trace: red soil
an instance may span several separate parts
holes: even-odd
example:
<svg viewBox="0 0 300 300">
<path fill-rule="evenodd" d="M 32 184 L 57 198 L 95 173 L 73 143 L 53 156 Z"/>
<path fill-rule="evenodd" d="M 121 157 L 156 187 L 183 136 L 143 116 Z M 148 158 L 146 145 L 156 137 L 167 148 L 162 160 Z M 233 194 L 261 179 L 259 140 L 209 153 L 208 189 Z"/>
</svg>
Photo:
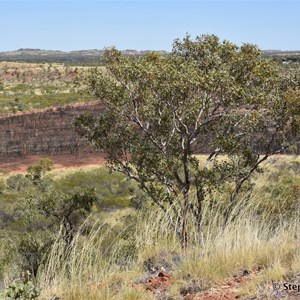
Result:
<svg viewBox="0 0 300 300">
<path fill-rule="evenodd" d="M 274 289 L 272 284 L 263 284 L 260 289 L 258 288 L 256 297 L 241 296 L 238 292 L 243 286 L 252 281 L 255 277 L 261 273 L 261 269 L 255 269 L 251 271 L 244 271 L 239 274 L 232 277 L 227 278 L 223 281 L 216 285 L 206 290 L 200 292 L 183 295 L 180 299 L 187 300 L 231 300 L 242 299 L 246 300 L 255 299 L 277 299 L 281 298 L 293 300 L 300 299 L 299 293 L 292 291 L 287 292 Z M 155 294 L 160 293 L 158 294 L 164 295 L 168 288 L 170 286 L 175 282 L 171 275 L 163 272 L 161 272 L 155 277 L 151 277 L 145 285 L 144 283 L 144 289 L 149 290 Z M 161 299 L 168 299 L 166 298 L 158 298 Z"/>
<path fill-rule="evenodd" d="M 158 277 L 151 277 L 146 284 L 146 289 L 152 291 L 154 291 L 158 289 L 163 289 L 171 285 L 171 275 L 163 272 L 161 272 L 156 276 Z"/>
<path fill-rule="evenodd" d="M 193 295 L 188 295 L 183 299 L 186 300 L 234 300 L 240 297 L 236 294 L 236 293 L 240 287 L 247 283 L 247 282 L 251 281 L 251 277 L 249 276 L 245 277 L 227 278 L 224 282 L 217 286 L 213 287 L 206 291 L 201 292 Z"/>
</svg>

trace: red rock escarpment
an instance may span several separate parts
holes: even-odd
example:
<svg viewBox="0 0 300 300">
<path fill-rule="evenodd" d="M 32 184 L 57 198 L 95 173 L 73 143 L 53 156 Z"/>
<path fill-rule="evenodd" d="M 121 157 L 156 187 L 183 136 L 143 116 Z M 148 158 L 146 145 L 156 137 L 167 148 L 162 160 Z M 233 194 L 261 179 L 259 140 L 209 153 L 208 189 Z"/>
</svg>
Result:
<svg viewBox="0 0 300 300">
<path fill-rule="evenodd" d="M 96 101 L 77 105 L 57 107 L 46 110 L 36 111 L 13 115 L 1 116 L 0 119 L 0 161 L 5 161 L 14 159 L 17 157 L 23 157 L 27 155 L 45 155 L 86 153 L 93 151 L 86 139 L 82 138 L 75 132 L 73 123 L 76 117 L 85 112 L 93 113 L 98 113 L 103 110 L 103 106 L 100 101 Z"/>
</svg>

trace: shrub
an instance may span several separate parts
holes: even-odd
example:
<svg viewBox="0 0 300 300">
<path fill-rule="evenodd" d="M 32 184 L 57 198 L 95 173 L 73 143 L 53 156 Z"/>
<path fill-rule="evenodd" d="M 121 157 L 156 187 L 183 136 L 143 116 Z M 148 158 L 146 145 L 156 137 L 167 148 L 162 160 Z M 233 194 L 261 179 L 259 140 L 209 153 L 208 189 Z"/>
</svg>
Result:
<svg viewBox="0 0 300 300">
<path fill-rule="evenodd" d="M 276 218 L 279 216 L 287 218 L 299 215 L 300 207 L 299 197 L 300 189 L 300 182 L 299 163 L 296 161 L 284 161 L 277 166 L 275 170 L 272 170 L 259 179 L 261 187 L 258 191 L 260 195 L 257 199 L 261 213 L 266 214 L 271 218 Z"/>
<path fill-rule="evenodd" d="M 25 175 L 18 174 L 16 175 L 11 176 L 7 179 L 6 184 L 7 186 L 10 190 L 20 192 L 18 191 L 23 191 L 27 189 L 32 185 L 29 179 L 24 176 Z"/>
<path fill-rule="evenodd" d="M 0 295 L 0 300 L 32 300 L 37 299 L 40 294 L 41 290 L 37 287 L 30 281 L 21 280 L 21 281 L 14 282 L 13 284 L 9 285 L 9 287 L 3 290 Z"/>
<path fill-rule="evenodd" d="M 118 173 L 114 172 L 110 174 L 109 171 L 103 168 L 99 168 L 88 172 L 84 171 L 78 171 L 71 174 L 65 177 L 55 181 L 53 185 L 55 189 L 67 193 L 82 192 L 89 189 L 94 188 L 98 199 L 97 204 L 98 208 L 103 207 L 125 207 L 129 206 L 133 196 L 133 193 L 136 189 L 136 185 L 131 181 L 126 180 L 124 176 Z"/>
<path fill-rule="evenodd" d="M 4 194 L 3 193 L 6 187 L 5 183 L 3 179 L 1 179 L 0 182 L 0 194 Z"/>
<path fill-rule="evenodd" d="M 27 169 L 27 173 L 26 177 L 31 180 L 34 185 L 39 185 L 39 184 L 46 173 L 47 172 L 53 169 L 53 161 L 47 158 L 42 158 L 37 164 L 29 166 Z"/>
</svg>

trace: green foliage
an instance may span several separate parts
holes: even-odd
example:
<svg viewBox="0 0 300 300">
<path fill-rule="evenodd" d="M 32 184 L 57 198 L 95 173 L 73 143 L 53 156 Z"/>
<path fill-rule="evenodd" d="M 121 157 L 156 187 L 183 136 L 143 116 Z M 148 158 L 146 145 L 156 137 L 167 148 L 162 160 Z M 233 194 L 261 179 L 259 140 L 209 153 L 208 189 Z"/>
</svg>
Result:
<svg viewBox="0 0 300 300">
<path fill-rule="evenodd" d="M 13 92 L 22 92 L 27 91 L 28 87 L 28 85 L 24 84 L 17 84 L 9 89 Z"/>
<path fill-rule="evenodd" d="M 30 187 L 32 186 L 32 184 L 30 180 L 28 178 L 21 174 L 16 174 L 18 175 L 13 175 L 8 178 L 6 182 L 8 189 L 18 192 L 26 190 Z"/>
<path fill-rule="evenodd" d="M 23 223 L 23 218 L 29 218 L 32 223 L 33 228 L 41 228 L 44 221 L 46 221 L 45 216 L 36 216 L 37 209 L 29 210 L 28 205 L 24 198 L 31 199 L 35 203 L 40 199 L 53 193 L 58 201 L 60 197 L 64 200 L 66 195 L 74 195 L 75 193 L 83 195 L 86 191 L 94 189 L 95 195 L 97 199 L 92 207 L 92 211 L 96 213 L 101 210 L 106 209 L 113 209 L 131 206 L 135 197 L 136 201 L 140 197 L 144 197 L 133 182 L 129 181 L 122 175 L 115 172 L 110 174 L 108 170 L 104 168 L 100 168 L 89 171 L 77 171 L 58 178 L 53 178 L 51 173 L 47 172 L 37 186 L 33 185 L 24 175 L 20 174 L 11 176 L 6 180 L 13 181 L 9 189 L 2 179 L 2 194 L 0 194 L 0 204 L 1 208 L 0 219 L 0 226 L 6 228 L 6 230 L 21 231 L 28 225 Z M 23 185 L 23 180 L 27 184 Z"/>
<path fill-rule="evenodd" d="M 117 173 L 110 173 L 106 168 L 101 168 L 90 171 L 78 171 L 59 178 L 53 178 L 48 170 L 52 168 L 48 160 L 36 163 L 32 169 L 30 175 L 40 174 L 38 184 L 34 185 L 25 175 L 14 175 L 8 178 L 9 188 L 4 187 L 3 192 L 0 196 L 1 211 L 0 216 L 0 225 L 3 230 L 0 239 L 0 258 L 0 279 L 3 273 L 9 274 L 10 278 L 15 278 L 20 272 L 28 270 L 35 276 L 49 255 L 50 248 L 59 233 L 60 240 L 65 246 L 65 251 L 69 251 L 68 247 L 88 216 L 93 213 L 83 232 L 87 232 L 94 221 L 105 216 L 100 212 L 104 209 L 109 210 L 119 208 L 128 207 L 137 190 L 136 186 L 122 175 Z M 127 236 L 124 236 L 120 251 L 119 260 L 122 261 L 122 255 L 129 252 L 133 255 L 130 251 L 131 246 L 126 244 Z M 116 231 L 111 230 L 111 239 L 108 244 L 118 237 L 124 228 L 120 226 Z M 23 181 L 28 185 L 24 185 Z"/>
<path fill-rule="evenodd" d="M 20 105 L 16 105 L 14 99 L 17 97 L 9 95 L 1 95 L 0 97 L 1 105 L 0 110 L 0 114 L 5 114 L 3 113 L 22 111 L 27 110 L 49 108 L 55 106 L 68 105 L 80 102 L 87 102 L 93 100 L 91 96 L 85 93 L 78 94 L 74 92 L 66 93 L 56 93 L 51 92 L 42 95 L 28 94 L 22 95 L 22 101 Z"/>
<path fill-rule="evenodd" d="M 0 179 L 0 195 L 3 194 L 6 188 L 6 185 L 4 180 L 2 179 Z"/>
<path fill-rule="evenodd" d="M 126 229 L 128 230 L 122 232 L 121 236 L 118 237 L 118 243 L 117 243 L 113 246 L 111 251 L 115 253 L 114 257 L 115 261 L 115 263 L 123 268 L 125 268 L 137 259 L 138 251 L 135 239 L 134 238 L 134 230 Z"/>
<path fill-rule="evenodd" d="M 15 250 L 17 255 L 16 257 L 16 261 L 19 267 L 23 272 L 28 271 L 32 274 L 33 277 L 36 277 L 37 273 L 39 267 L 43 261 L 47 256 L 49 250 L 50 250 L 52 239 L 48 232 L 43 231 L 45 233 L 37 232 L 33 234 L 29 232 L 25 234 L 20 235 L 16 240 Z"/>
<path fill-rule="evenodd" d="M 30 195 L 26 198 L 25 202 L 32 211 L 37 210 L 42 213 L 44 217 L 51 217 L 57 219 L 59 222 L 65 218 L 73 217 L 71 215 L 77 213 L 81 214 L 90 212 L 93 204 L 97 200 L 94 189 L 89 189 L 82 193 L 76 192 L 66 194 L 55 190 L 44 193 L 38 194 L 37 193 Z"/>
<path fill-rule="evenodd" d="M 14 101 L 9 102 L 10 110 L 15 113 L 18 111 L 24 111 L 26 108 L 26 106 L 22 103 L 18 97 L 13 100 Z"/>
<path fill-rule="evenodd" d="M 271 218 L 275 218 L 279 216 L 286 218 L 290 218 L 299 215 L 300 209 L 299 195 L 300 193 L 300 171 L 299 164 L 296 160 L 295 162 L 286 163 L 279 165 L 277 169 L 273 171 L 269 174 L 265 176 L 265 180 L 267 184 L 262 187 L 260 191 L 261 195 L 261 200 L 259 203 L 260 208 L 262 212 L 268 212 Z"/>
<path fill-rule="evenodd" d="M 91 96 L 84 92 L 77 92 L 81 89 L 82 85 L 75 87 L 75 81 L 82 83 L 82 78 L 86 72 L 85 68 L 79 67 L 67 67 L 58 64 L 52 65 L 43 64 L 37 65 L 17 63 L 7 63 L 0 67 L 0 115 L 11 112 L 16 113 L 19 111 L 46 108 L 54 106 L 66 105 L 78 102 L 83 102 L 92 100 Z M 11 77 L 6 77 L 6 71 L 14 75 Z"/>
<path fill-rule="evenodd" d="M 271 155 L 282 152 L 298 139 L 300 126 L 299 77 L 288 76 L 284 77 L 276 64 L 261 57 L 261 52 L 255 45 L 245 44 L 239 47 L 227 41 L 222 42 L 214 35 L 197 36 L 194 41 L 188 35 L 182 40 L 175 40 L 172 53 L 165 55 L 150 53 L 138 59 L 125 57 L 115 49 L 107 50 L 104 56 L 107 72 L 92 71 L 90 78 L 90 92 L 104 101 L 105 109 L 99 116 L 83 115 L 78 118 L 75 124 L 78 132 L 106 153 L 109 166 L 136 181 L 141 189 L 163 210 L 170 213 L 170 221 L 179 233 L 183 245 L 187 245 L 187 222 L 193 218 L 197 224 L 201 237 L 202 201 L 224 184 L 232 187 L 229 191 L 230 204 L 226 213 L 225 224 L 229 219 L 230 215 L 244 186 L 259 168 L 260 164 Z M 195 156 L 200 151 L 210 152 L 206 164 L 202 165 Z M 220 153 L 226 155 L 226 159 L 217 159 Z"/>
<path fill-rule="evenodd" d="M 77 192 L 66 194 L 57 190 L 43 191 L 37 186 L 35 190 L 31 190 L 19 204 L 19 210 L 14 211 L 14 218 L 19 220 L 19 227 L 22 232 L 15 232 L 11 237 L 1 237 L 1 242 L 7 245 L 11 244 L 11 251 L 2 257 L 2 262 L 7 266 L 6 270 L 11 268 L 11 260 L 14 260 L 15 269 L 21 272 L 29 271 L 35 279 L 39 268 L 47 258 L 53 242 L 59 232 L 67 250 L 71 243 L 74 235 L 82 223 L 83 223 L 90 212 L 94 203 L 97 199 L 93 189 L 87 190 L 81 193 Z"/>
<path fill-rule="evenodd" d="M 41 182 L 44 175 L 48 172 L 53 169 L 53 163 L 50 159 L 46 158 L 42 158 L 37 164 L 29 166 L 27 169 L 27 173 L 26 177 L 35 185 L 39 185 Z"/>
<path fill-rule="evenodd" d="M 41 289 L 40 289 L 33 284 L 32 281 L 28 280 L 29 281 L 17 281 L 12 284 L 1 292 L 0 296 L 0 300 L 32 300 L 37 299 L 41 292 Z"/>
<path fill-rule="evenodd" d="M 96 204 L 100 208 L 111 207 L 126 207 L 130 205 L 131 200 L 135 195 L 137 191 L 136 187 L 133 182 L 128 181 L 123 175 L 115 172 L 109 173 L 105 168 L 100 168 L 89 172 L 83 171 L 78 171 L 57 180 L 52 184 L 54 188 L 64 193 L 82 192 L 85 190 L 95 188 L 95 193 L 98 199 Z"/>
</svg>

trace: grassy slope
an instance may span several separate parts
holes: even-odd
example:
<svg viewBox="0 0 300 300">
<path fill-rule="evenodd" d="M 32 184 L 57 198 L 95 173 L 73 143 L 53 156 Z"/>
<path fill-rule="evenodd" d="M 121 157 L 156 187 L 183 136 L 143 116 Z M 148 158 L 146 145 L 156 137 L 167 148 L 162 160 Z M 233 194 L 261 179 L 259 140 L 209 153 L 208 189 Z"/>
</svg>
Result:
<svg viewBox="0 0 300 300">
<path fill-rule="evenodd" d="M 88 72 L 89 68 L 85 67 L 72 67 L 61 64 L 34 64 L 1 62 L 0 65 L 0 114 L 12 112 L 29 110 L 37 108 L 47 108 L 52 106 L 63 105 L 90 100 L 91 96 L 81 91 L 83 79 Z M 80 82 L 81 88 L 76 84 Z"/>
<path fill-rule="evenodd" d="M 94 166 L 90 167 L 70 170 L 56 169 L 50 172 L 47 176 L 53 179 L 53 188 L 60 192 L 67 193 L 82 192 L 87 189 L 91 188 L 95 188 L 97 197 L 101 203 L 101 207 L 108 208 L 120 208 L 128 206 L 131 198 L 132 190 L 134 186 L 126 181 L 122 175 L 116 173 L 110 174 L 108 170 L 104 168 L 97 168 Z M 26 195 L 33 191 L 30 187 L 27 189 L 19 192 L 5 187 L 0 194 L 0 201 L 1 213 L 8 214 L 11 218 L 10 222 L 5 222 L 0 216 L 0 226 L 5 226 L 4 229 L 8 227 L 9 228 L 18 229 L 19 219 L 13 216 L 14 212 L 19 209 L 19 204 Z M 7 173 L 0 176 L 0 183 L 3 187 L 10 177 Z M 12 176 L 17 175 L 14 172 Z"/>
<path fill-rule="evenodd" d="M 77 236 L 69 262 L 59 260 L 59 241 L 53 248 L 53 255 L 48 263 L 39 274 L 39 285 L 43 287 L 43 296 L 47 297 L 55 294 L 63 299 L 113 299 L 117 300 L 146 299 L 155 299 L 154 295 L 145 289 L 143 285 L 134 283 L 150 275 L 145 268 L 145 261 L 152 260 L 158 267 L 165 266 L 161 261 L 167 261 L 172 267 L 173 283 L 165 293 L 175 299 L 180 299 L 180 290 L 185 287 L 196 286 L 201 289 L 220 284 L 225 278 L 234 274 L 245 268 L 249 270 L 260 268 L 261 270 L 257 276 L 236 292 L 243 297 L 256 294 L 259 286 L 264 286 L 273 281 L 277 282 L 300 271 L 299 224 L 298 216 L 294 212 L 300 190 L 300 158 L 290 156 L 280 156 L 267 160 L 265 173 L 256 178 L 257 185 L 247 205 L 243 206 L 240 215 L 225 230 L 221 229 L 222 215 L 206 206 L 204 217 L 206 244 L 204 248 L 191 247 L 186 254 L 181 250 L 175 235 L 169 232 L 162 214 L 153 207 L 145 213 L 128 208 L 123 208 L 112 212 L 99 213 L 98 221 L 86 237 Z M 57 188 L 67 191 L 98 184 L 99 196 L 114 205 L 122 199 L 127 207 L 130 192 L 126 194 L 127 183 L 120 177 L 109 178 L 105 170 L 90 168 L 78 172 L 53 170 L 52 174 Z M 226 201 L 226 195 L 216 194 L 214 201 L 221 203 Z M 2 204 L 12 204 L 17 198 L 10 195 L 10 200 L 2 197 Z M 191 228 L 191 233 L 195 230 Z"/>
<path fill-rule="evenodd" d="M 137 222 L 133 225 L 129 236 L 122 220 L 124 217 L 120 211 L 106 216 L 113 225 L 99 236 L 101 224 L 97 224 L 87 237 L 83 240 L 78 237 L 74 242 L 74 246 L 69 263 L 59 260 L 60 246 L 58 242 L 52 256 L 45 269 L 40 272 L 39 282 L 44 288 L 43 295 L 49 297 L 55 294 L 63 299 L 96 299 L 105 300 L 112 299 L 116 300 L 147 299 L 183 299 L 180 295 L 180 291 L 184 288 L 193 286 L 201 290 L 214 285 L 220 285 L 226 277 L 232 276 L 243 269 L 252 270 L 260 268 L 260 274 L 235 293 L 242 297 L 256 294 L 258 286 L 267 284 L 273 281 L 279 282 L 292 273 L 300 272 L 300 255 L 298 242 L 299 234 L 297 227 L 300 223 L 292 219 L 288 224 L 282 223 L 273 228 L 269 222 L 258 222 L 246 209 L 225 231 L 218 225 L 221 217 L 208 210 L 204 217 L 206 224 L 206 243 L 204 248 L 192 247 L 185 254 L 181 249 L 177 241 L 164 226 L 164 216 L 154 210 L 150 213 L 137 215 Z M 149 275 L 145 269 L 145 262 L 153 260 L 159 268 L 167 264 L 172 266 L 173 284 L 163 293 L 167 298 L 157 298 L 141 284 L 139 279 Z M 111 235 L 112 230 L 119 230 L 120 234 L 112 240 Z M 122 213 L 132 217 L 135 212 L 126 210 Z M 176 263 L 174 257 L 180 258 Z M 53 285 L 49 286 L 50 278 Z M 106 240 L 112 241 L 107 245 Z"/>
</svg>

